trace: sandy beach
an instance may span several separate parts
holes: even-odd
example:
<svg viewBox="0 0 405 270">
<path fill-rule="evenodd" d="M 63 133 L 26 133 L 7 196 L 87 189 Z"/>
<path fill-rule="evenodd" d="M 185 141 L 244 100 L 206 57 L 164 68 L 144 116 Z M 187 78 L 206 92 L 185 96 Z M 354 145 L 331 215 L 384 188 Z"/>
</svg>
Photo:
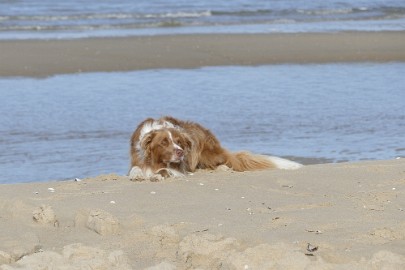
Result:
<svg viewBox="0 0 405 270">
<path fill-rule="evenodd" d="M 161 182 L 134 182 L 124 176 L 112 175 L 102 175 L 96 178 L 58 182 L 1 185 L 0 204 L 0 269 L 244 269 L 405 269 L 405 159 L 387 161 L 312 165 L 294 171 L 276 170 L 238 173 L 230 171 L 198 172 L 185 178 L 171 179 Z"/>
<path fill-rule="evenodd" d="M 67 181 L 0 185 L 0 270 L 27 269 L 234 269 L 405 269 L 405 159 L 312 165 L 294 171 L 276 170 L 237 173 L 231 171 L 197 172 L 184 178 L 168 179 L 161 182 L 133 181 L 126 176 L 110 174 L 92 178 Z M 405 36 L 403 32 L 358 32 L 354 33 L 324 33 L 255 35 L 193 35 L 79 39 L 75 40 L 0 40 L 0 76 L 44 77 L 66 73 L 123 71 L 162 68 L 193 68 L 205 66 L 278 64 L 283 63 L 373 62 L 405 61 Z"/>
<path fill-rule="evenodd" d="M 405 34 L 401 32 L 347 32 L 341 33 L 270 34 L 232 34 L 222 35 L 212 34 L 200 35 L 196 34 L 188 35 L 146 36 L 119 38 L 100 38 L 65 40 L 0 40 L 0 76 L 21 76 L 44 77 L 56 74 L 69 73 L 122 71 L 163 68 L 193 68 L 205 66 L 248 65 L 258 65 L 288 63 L 364 62 L 376 62 L 405 61 Z"/>
</svg>

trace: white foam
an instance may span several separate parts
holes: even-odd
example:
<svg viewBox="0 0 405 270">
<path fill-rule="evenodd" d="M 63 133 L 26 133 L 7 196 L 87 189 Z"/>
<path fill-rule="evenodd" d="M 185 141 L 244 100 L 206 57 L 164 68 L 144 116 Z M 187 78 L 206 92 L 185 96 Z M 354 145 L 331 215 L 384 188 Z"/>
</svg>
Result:
<svg viewBox="0 0 405 270">
<path fill-rule="evenodd" d="M 299 163 L 293 161 L 278 157 L 272 156 L 268 156 L 268 159 L 275 164 L 278 169 L 293 170 L 303 167 L 303 165 Z"/>
</svg>

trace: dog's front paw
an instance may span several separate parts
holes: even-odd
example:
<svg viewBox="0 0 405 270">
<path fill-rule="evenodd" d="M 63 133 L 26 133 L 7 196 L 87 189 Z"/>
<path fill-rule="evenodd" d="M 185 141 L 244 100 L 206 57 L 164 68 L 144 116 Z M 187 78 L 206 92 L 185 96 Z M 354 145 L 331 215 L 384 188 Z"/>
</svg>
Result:
<svg viewBox="0 0 405 270">
<path fill-rule="evenodd" d="M 148 178 L 150 180 L 148 181 L 155 182 L 159 182 L 164 180 L 166 178 L 164 177 L 163 176 L 159 174 L 154 174 L 156 175 L 153 175 Z"/>
<path fill-rule="evenodd" d="M 177 170 L 169 168 L 162 168 L 157 171 L 156 174 L 158 174 L 165 178 L 172 177 L 185 177 L 183 176 L 185 175 Z"/>
<path fill-rule="evenodd" d="M 137 166 L 133 166 L 135 167 L 132 167 L 128 175 L 132 182 L 133 181 L 145 181 L 146 179 L 143 172 L 141 168 Z"/>
<path fill-rule="evenodd" d="M 156 175 L 160 176 L 164 179 L 165 178 L 171 177 L 172 175 L 169 169 L 163 168 L 159 169 L 157 172 L 156 170 Z"/>
</svg>

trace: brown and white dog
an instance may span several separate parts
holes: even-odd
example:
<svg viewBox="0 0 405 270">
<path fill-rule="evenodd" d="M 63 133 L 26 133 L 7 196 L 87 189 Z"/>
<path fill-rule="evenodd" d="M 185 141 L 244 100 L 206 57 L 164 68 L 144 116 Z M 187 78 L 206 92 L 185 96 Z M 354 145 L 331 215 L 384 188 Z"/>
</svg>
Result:
<svg viewBox="0 0 405 270">
<path fill-rule="evenodd" d="M 214 170 L 219 166 L 224 165 L 236 171 L 250 171 L 279 168 L 280 169 L 299 169 L 302 165 L 292 161 L 276 157 L 252 154 L 248 152 L 242 152 L 232 153 L 222 147 L 220 143 L 211 131 L 194 122 L 182 121 L 168 116 L 157 119 L 148 118 L 141 123 L 134 132 L 131 138 L 130 145 L 131 167 L 129 174 L 130 178 L 156 179 L 160 179 L 172 176 L 172 177 L 183 176 L 187 173 L 193 172 L 197 169 L 209 169 Z"/>
</svg>

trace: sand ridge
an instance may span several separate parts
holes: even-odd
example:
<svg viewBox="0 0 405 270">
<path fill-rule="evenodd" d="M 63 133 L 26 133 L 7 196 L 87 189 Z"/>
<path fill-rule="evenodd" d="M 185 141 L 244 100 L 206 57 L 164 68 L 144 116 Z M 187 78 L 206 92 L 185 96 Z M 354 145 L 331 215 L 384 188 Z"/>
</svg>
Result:
<svg viewBox="0 0 405 270">
<path fill-rule="evenodd" d="M 89 72 L 105 72 L 168 68 L 195 68 L 207 66 L 262 65 L 272 64 L 293 63 L 369 62 L 405 61 L 405 37 L 404 32 L 341 32 L 337 33 L 259 34 L 198 34 L 180 35 L 142 36 L 115 38 L 95 38 L 64 40 L 0 40 L 0 76 L 16 76 L 45 77 L 57 74 Z"/>
<path fill-rule="evenodd" d="M 238 173 L 230 171 L 198 172 L 185 178 L 169 179 L 162 182 L 133 182 L 128 177 L 111 174 L 75 181 L 2 185 L 0 197 L 0 269 L 41 269 L 45 260 L 49 269 L 80 269 L 87 266 L 97 269 L 305 269 L 382 269 L 402 269 L 405 265 L 405 159 L 387 161 L 314 165 L 294 171 L 274 170 Z"/>
</svg>

